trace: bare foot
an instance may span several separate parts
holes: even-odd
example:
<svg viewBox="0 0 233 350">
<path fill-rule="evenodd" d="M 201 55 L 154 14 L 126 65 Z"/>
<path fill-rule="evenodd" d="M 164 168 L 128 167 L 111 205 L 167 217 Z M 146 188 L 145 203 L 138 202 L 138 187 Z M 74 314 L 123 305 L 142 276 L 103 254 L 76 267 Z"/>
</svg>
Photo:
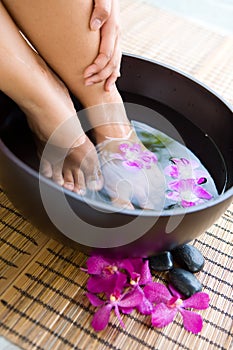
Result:
<svg viewBox="0 0 233 350">
<path fill-rule="evenodd" d="M 50 69 L 38 57 L 39 63 L 43 69 L 43 76 L 39 76 L 35 82 L 40 88 L 36 90 L 32 98 L 22 99 L 19 104 L 27 117 L 28 123 L 35 136 L 38 154 L 41 159 L 40 172 L 45 176 L 52 179 L 56 183 L 64 187 L 81 195 L 85 193 L 87 187 L 92 190 L 100 190 L 103 185 L 103 179 L 101 175 L 99 162 L 95 147 L 83 131 L 67 89 L 64 85 Z"/>
<path fill-rule="evenodd" d="M 104 188 L 110 197 L 113 204 L 118 207 L 124 207 L 128 209 L 133 209 L 137 207 L 145 209 L 162 210 L 164 204 L 165 180 L 163 175 L 158 166 L 157 158 L 153 153 L 146 149 L 137 136 L 126 115 L 125 109 L 119 93 L 115 90 L 112 94 L 110 92 L 108 103 L 89 108 L 89 118 L 91 123 L 94 128 L 94 133 L 97 145 L 98 154 L 101 165 L 101 169 L 104 179 Z"/>
</svg>

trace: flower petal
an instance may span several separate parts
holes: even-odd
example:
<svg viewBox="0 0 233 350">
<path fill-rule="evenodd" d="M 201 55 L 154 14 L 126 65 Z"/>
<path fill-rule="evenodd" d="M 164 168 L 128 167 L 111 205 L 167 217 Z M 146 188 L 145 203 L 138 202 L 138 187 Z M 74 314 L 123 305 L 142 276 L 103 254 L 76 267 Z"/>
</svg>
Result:
<svg viewBox="0 0 233 350">
<path fill-rule="evenodd" d="M 123 143 L 119 145 L 119 150 L 123 152 L 127 152 L 125 151 L 129 148 L 129 144 L 125 143 Z"/>
<path fill-rule="evenodd" d="M 208 294 L 203 292 L 199 292 L 193 295 L 189 298 L 185 300 L 183 300 L 183 305 L 181 305 L 185 308 L 194 308 L 200 310 L 201 310 L 205 309 L 209 307 L 209 304 L 210 298 Z"/>
<path fill-rule="evenodd" d="M 143 294 L 143 298 L 141 302 L 137 307 L 137 309 L 140 313 L 144 315 L 148 315 L 151 314 L 153 310 L 153 306 L 151 302 L 145 297 L 144 292 Z"/>
<path fill-rule="evenodd" d="M 128 161 L 123 161 L 122 164 L 123 165 L 127 168 L 140 169 L 144 168 L 143 167 L 142 161 L 141 163 L 139 160 L 135 160 L 131 161 L 132 160 L 126 160 Z"/>
<path fill-rule="evenodd" d="M 119 307 L 128 308 L 134 307 L 138 305 L 142 302 L 143 296 L 139 289 L 133 289 L 133 290 L 125 294 L 122 298 L 118 303 Z"/>
<path fill-rule="evenodd" d="M 183 181 L 185 180 L 174 180 L 176 181 L 172 181 L 168 183 L 168 185 L 169 189 L 170 189 L 177 192 L 181 192 L 183 189 L 184 185 Z"/>
<path fill-rule="evenodd" d="M 193 202 L 185 200 L 182 200 L 181 202 L 181 206 L 185 208 L 191 207 L 197 205 L 195 204 L 200 204 L 200 201 Z"/>
<path fill-rule="evenodd" d="M 119 259 L 118 264 L 117 262 L 118 267 L 126 271 L 130 274 L 134 271 L 133 260 L 136 260 L 134 259 Z M 140 260 L 142 259 L 137 259 Z"/>
<path fill-rule="evenodd" d="M 102 256 L 92 256 L 88 258 L 87 263 L 88 273 L 91 274 L 98 275 L 102 273 L 102 269 L 107 265 L 109 264 L 109 262 L 105 260 Z"/>
<path fill-rule="evenodd" d="M 94 293 L 100 293 L 104 292 L 111 293 L 114 289 L 117 282 L 117 275 L 115 274 L 108 277 L 109 278 L 104 278 L 100 276 L 92 276 L 88 279 L 87 286 L 88 291 Z"/>
<path fill-rule="evenodd" d="M 170 160 L 175 164 L 179 165 L 181 162 L 182 161 L 178 158 L 171 158 Z"/>
<path fill-rule="evenodd" d="M 162 284 L 157 282 L 153 282 L 148 284 L 144 287 L 144 293 L 146 297 L 150 302 L 155 303 L 159 303 L 168 301 L 172 296 L 167 288 Z"/>
<path fill-rule="evenodd" d="M 193 192 L 197 197 L 209 200 L 212 198 L 212 195 L 202 187 L 197 185 L 194 189 Z"/>
<path fill-rule="evenodd" d="M 177 313 L 177 308 L 168 308 L 165 304 L 161 303 L 160 303 L 156 305 L 152 313 L 152 316 L 151 321 L 153 326 L 159 328 L 161 328 L 167 325 L 173 321 Z"/>
<path fill-rule="evenodd" d="M 125 326 L 121 317 L 119 309 L 117 304 L 116 303 L 115 308 L 114 310 L 117 317 L 121 326 L 123 327 L 121 328 L 125 328 Z"/>
<path fill-rule="evenodd" d="M 199 333 L 201 331 L 203 324 L 202 317 L 198 314 L 195 313 L 191 311 L 180 308 L 179 309 L 183 319 L 184 328 L 189 331 L 195 334 Z"/>
<path fill-rule="evenodd" d="M 166 194 L 166 196 L 167 198 L 172 200 L 178 202 L 181 200 L 180 194 L 178 192 L 174 191 L 168 191 Z"/>
<path fill-rule="evenodd" d="M 111 309 L 112 309 L 112 305 L 111 304 L 107 304 L 98 310 L 95 314 L 92 320 L 92 327 L 93 327 L 95 331 L 100 331 L 104 329 L 107 325 L 109 321 Z"/>
<path fill-rule="evenodd" d="M 131 260 L 133 267 L 133 271 L 131 272 L 135 272 L 139 274 L 141 273 L 141 271 L 143 264 L 143 259 L 139 258 L 132 258 Z"/>
<path fill-rule="evenodd" d="M 86 293 L 86 295 L 93 306 L 98 307 L 103 305 L 104 303 L 104 301 L 100 299 L 100 298 L 95 295 L 91 293 Z"/>
<path fill-rule="evenodd" d="M 120 295 L 122 291 L 126 284 L 127 280 L 127 276 L 123 273 L 119 272 L 116 276 L 115 281 L 115 285 L 112 289 L 112 292 L 114 289 L 114 291 L 119 293 Z"/>
<path fill-rule="evenodd" d="M 165 166 L 164 173 L 164 174 L 174 178 L 178 178 L 179 174 L 178 167 L 174 165 L 170 165 L 166 167 Z"/>
<path fill-rule="evenodd" d="M 130 314 L 134 309 L 134 307 L 128 308 L 121 307 L 121 312 L 124 314 Z"/>
<path fill-rule="evenodd" d="M 139 283 L 140 285 L 144 285 L 148 283 L 152 282 L 152 278 L 149 266 L 149 261 L 147 260 L 143 262 L 140 273 L 140 278 Z"/>
</svg>

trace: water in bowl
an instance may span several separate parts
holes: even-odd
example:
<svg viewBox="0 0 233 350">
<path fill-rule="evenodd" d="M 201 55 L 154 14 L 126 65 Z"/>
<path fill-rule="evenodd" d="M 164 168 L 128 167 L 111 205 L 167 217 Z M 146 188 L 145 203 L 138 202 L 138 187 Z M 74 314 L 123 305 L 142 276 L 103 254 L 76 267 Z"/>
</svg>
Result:
<svg viewBox="0 0 233 350">
<path fill-rule="evenodd" d="M 139 139 L 149 152 L 145 155 L 153 160 L 153 155 L 155 155 L 159 169 L 164 176 L 165 182 L 163 210 L 167 211 L 172 209 L 193 207 L 215 199 L 220 194 L 217 189 L 213 178 L 207 169 L 193 152 L 184 145 L 161 131 L 140 122 L 131 120 L 131 123 Z M 128 172 L 133 172 L 131 177 L 133 183 L 137 177 L 137 173 L 143 170 L 140 162 L 144 155 L 139 146 L 134 144 L 127 145 L 123 141 L 119 147 L 121 149 L 117 155 L 117 160 L 119 167 L 119 172 L 116 165 L 114 170 L 119 173 L 115 179 L 120 182 Z M 108 192 L 105 187 L 102 191 L 98 192 L 87 191 L 86 198 L 110 204 L 111 200 Z M 130 201 L 136 208 L 140 208 L 135 192 L 144 184 L 137 183 L 135 188 L 129 180 L 128 185 L 134 187 L 134 194 L 132 191 Z M 127 162 L 133 165 L 131 167 L 126 164 L 126 170 L 123 169 L 122 164 Z M 202 136 L 213 144 L 207 135 Z M 118 197 L 122 195 L 122 191 L 115 193 Z M 146 209 L 157 209 L 153 205 Z M 124 148 L 125 144 L 128 148 L 127 153 Z M 100 144 L 99 150 L 103 149 Z M 139 158 L 139 169 L 137 162 Z M 127 154 L 131 154 L 128 159 Z M 123 152 L 121 151 L 123 144 Z M 225 191 L 223 186 L 222 191 Z M 150 193 L 147 195 L 150 197 Z"/>
<path fill-rule="evenodd" d="M 122 93 L 125 100 L 134 103 L 135 101 L 161 114 L 166 119 L 175 126 L 184 141 L 182 144 L 162 130 L 146 125 L 137 121 L 133 122 L 136 131 L 138 136 L 148 149 L 157 156 L 159 166 L 163 170 L 170 166 L 175 166 L 176 158 L 185 164 L 187 157 L 200 165 L 195 170 L 205 171 L 204 182 L 197 184 L 211 194 L 211 198 L 203 201 L 209 202 L 213 200 L 224 192 L 227 179 L 227 173 L 224 159 L 214 141 L 205 132 L 200 129 L 184 116 L 165 105 L 153 100 L 133 94 L 127 93 Z M 39 167 L 39 162 L 31 131 L 28 127 L 25 117 L 19 109 L 15 107 L 8 116 L 5 123 L 1 127 L 0 134 L 1 138 L 8 148 L 20 159 L 32 168 L 38 171 Z M 164 210 L 168 210 L 182 207 L 181 202 L 173 200 L 167 196 L 164 205 Z M 106 203 L 110 204 L 110 199 L 107 193 L 103 191 L 98 194 L 97 200 Z M 166 174 L 166 181 L 167 185 L 165 195 L 172 191 L 168 184 L 178 179 L 171 176 L 169 176 L 169 170 Z M 93 198 L 93 193 L 87 192 L 86 197 Z"/>
</svg>

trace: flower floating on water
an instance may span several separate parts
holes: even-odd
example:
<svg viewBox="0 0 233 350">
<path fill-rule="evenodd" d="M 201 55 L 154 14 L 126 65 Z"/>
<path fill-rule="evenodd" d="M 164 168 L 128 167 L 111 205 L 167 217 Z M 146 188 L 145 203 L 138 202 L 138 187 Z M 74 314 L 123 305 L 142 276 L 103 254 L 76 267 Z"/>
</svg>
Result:
<svg viewBox="0 0 233 350">
<path fill-rule="evenodd" d="M 188 207 L 195 206 L 213 198 L 212 194 L 211 194 L 205 189 L 201 186 L 207 182 L 208 174 L 205 170 L 199 170 L 200 165 L 197 161 L 193 160 L 189 160 L 185 158 L 172 158 L 171 160 L 173 164 L 168 166 L 164 169 L 164 173 L 169 176 L 176 180 L 167 183 L 168 189 L 166 195 L 167 198 L 173 200 L 179 205 L 185 208 Z"/>
<path fill-rule="evenodd" d="M 184 179 L 176 181 L 175 181 L 168 183 L 168 186 L 169 190 L 166 195 L 167 197 L 168 198 L 173 200 L 180 204 L 183 207 L 189 207 L 197 205 L 205 202 L 205 200 L 210 200 L 213 196 L 206 190 L 198 184 L 196 182 L 194 179 Z"/>
<path fill-rule="evenodd" d="M 187 309 L 194 308 L 200 310 L 206 309 L 209 304 L 209 298 L 208 294 L 201 292 L 194 294 L 189 299 L 182 299 L 182 296 L 171 286 L 167 289 L 163 284 L 156 282 L 152 282 L 152 276 L 149 267 L 148 261 L 140 258 L 124 259 L 120 259 L 116 260 L 103 258 L 102 256 L 93 256 L 88 259 L 86 272 L 90 274 L 87 297 L 92 305 L 98 308 L 92 320 L 92 325 L 95 331 L 100 331 L 106 328 L 110 319 L 111 311 L 113 310 L 118 319 L 121 326 L 125 327 L 121 314 L 130 314 L 134 309 L 145 315 L 151 315 L 152 326 L 160 328 L 165 326 L 173 321 L 177 313 L 181 313 L 185 329 L 196 334 L 202 330 L 202 320 L 201 316 Z M 102 285 L 102 287 L 97 287 L 97 284 Z"/>
<path fill-rule="evenodd" d="M 173 321 L 177 313 L 180 313 L 183 319 L 184 328 L 189 331 L 193 333 L 198 333 L 201 331 L 203 324 L 201 316 L 192 311 L 186 309 L 189 308 L 194 308 L 200 310 L 208 308 L 209 304 L 209 295 L 203 292 L 199 292 L 193 295 L 189 298 L 185 300 L 182 299 L 180 294 L 173 288 L 169 286 L 170 290 L 160 283 L 152 282 L 145 287 L 144 290 L 145 295 L 151 303 L 154 303 L 155 305 L 151 315 L 151 319 L 152 325 L 156 327 L 161 328 L 167 325 Z"/>
<path fill-rule="evenodd" d="M 136 143 L 132 144 L 124 143 L 119 144 L 119 149 L 120 153 L 115 153 L 111 155 L 112 158 L 122 160 L 122 164 L 126 167 L 132 169 L 137 169 L 137 170 L 145 168 L 146 169 L 150 169 L 152 164 L 157 163 L 158 160 L 155 154 L 147 150 L 143 150 L 141 145 Z"/>
<path fill-rule="evenodd" d="M 194 160 L 189 160 L 185 158 L 172 158 L 171 161 L 173 164 L 167 166 L 164 170 L 165 175 L 168 175 L 173 178 L 178 179 L 188 179 L 193 178 L 202 183 L 207 180 L 205 179 L 208 175 L 206 171 L 196 169 L 201 165 L 196 161 Z"/>
</svg>

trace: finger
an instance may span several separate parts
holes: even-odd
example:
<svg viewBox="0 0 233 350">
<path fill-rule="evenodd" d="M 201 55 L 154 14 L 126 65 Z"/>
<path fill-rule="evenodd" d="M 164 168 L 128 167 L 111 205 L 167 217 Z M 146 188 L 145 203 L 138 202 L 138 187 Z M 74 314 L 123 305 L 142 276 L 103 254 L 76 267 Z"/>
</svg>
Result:
<svg viewBox="0 0 233 350">
<path fill-rule="evenodd" d="M 112 57 L 104 53 L 100 53 L 97 57 L 93 64 L 92 64 L 86 68 L 86 69 L 84 72 L 84 79 L 88 78 L 99 72 L 107 65 L 111 58 Z"/>
<path fill-rule="evenodd" d="M 117 51 L 116 49 L 118 44 L 117 32 L 113 29 L 111 28 L 108 32 L 104 31 L 101 36 L 101 42 L 98 56 L 96 58 L 93 63 L 85 69 L 84 74 L 84 78 L 87 78 L 99 72 L 109 63 L 112 58 L 112 57 L 117 56 L 119 61 L 119 55 L 120 54 L 116 55 Z"/>
<path fill-rule="evenodd" d="M 90 26 L 91 30 L 95 31 L 101 28 L 102 25 L 106 22 L 109 17 L 111 13 L 111 5 L 112 1 L 110 0 L 95 0 L 94 3 L 94 9 L 91 18 L 90 22 Z"/>
<path fill-rule="evenodd" d="M 112 74 L 106 80 L 105 85 L 104 87 L 105 91 L 110 91 L 111 89 L 114 85 L 117 79 L 121 76 L 120 72 L 120 68 L 121 62 L 122 53 L 120 49 L 118 49 L 118 51 L 117 62 L 116 67 Z"/>
<path fill-rule="evenodd" d="M 116 53 L 116 48 L 119 47 L 119 27 L 115 22 L 113 26 L 111 23 L 105 23 L 101 30 L 101 40 L 100 44 L 99 53 L 95 60 L 94 61 L 90 66 L 88 66 L 84 72 L 84 78 L 90 77 L 92 75 L 99 72 L 100 71 L 107 65 L 110 60 Z"/>
<path fill-rule="evenodd" d="M 105 87 L 105 91 L 110 91 L 114 85 L 118 77 L 120 77 L 120 73 L 118 72 L 114 72 L 106 81 L 105 85 L 104 89 Z"/>
<path fill-rule="evenodd" d="M 112 76 L 110 83 L 107 84 L 109 87 L 111 82 L 112 83 L 116 81 L 117 77 L 121 76 L 120 75 L 120 69 L 122 53 L 118 42 L 118 40 L 114 49 L 113 55 L 112 57 L 106 66 L 100 71 L 87 78 L 86 77 L 85 84 L 86 86 L 95 84 L 96 83 L 100 82 L 105 81 Z"/>
<path fill-rule="evenodd" d="M 118 62 L 114 62 L 116 61 L 112 59 L 109 63 L 103 70 L 87 79 L 86 78 L 85 85 L 88 86 L 105 81 L 111 76 L 113 75 L 112 79 L 114 79 L 116 80 L 119 75 L 119 73 Z"/>
</svg>

